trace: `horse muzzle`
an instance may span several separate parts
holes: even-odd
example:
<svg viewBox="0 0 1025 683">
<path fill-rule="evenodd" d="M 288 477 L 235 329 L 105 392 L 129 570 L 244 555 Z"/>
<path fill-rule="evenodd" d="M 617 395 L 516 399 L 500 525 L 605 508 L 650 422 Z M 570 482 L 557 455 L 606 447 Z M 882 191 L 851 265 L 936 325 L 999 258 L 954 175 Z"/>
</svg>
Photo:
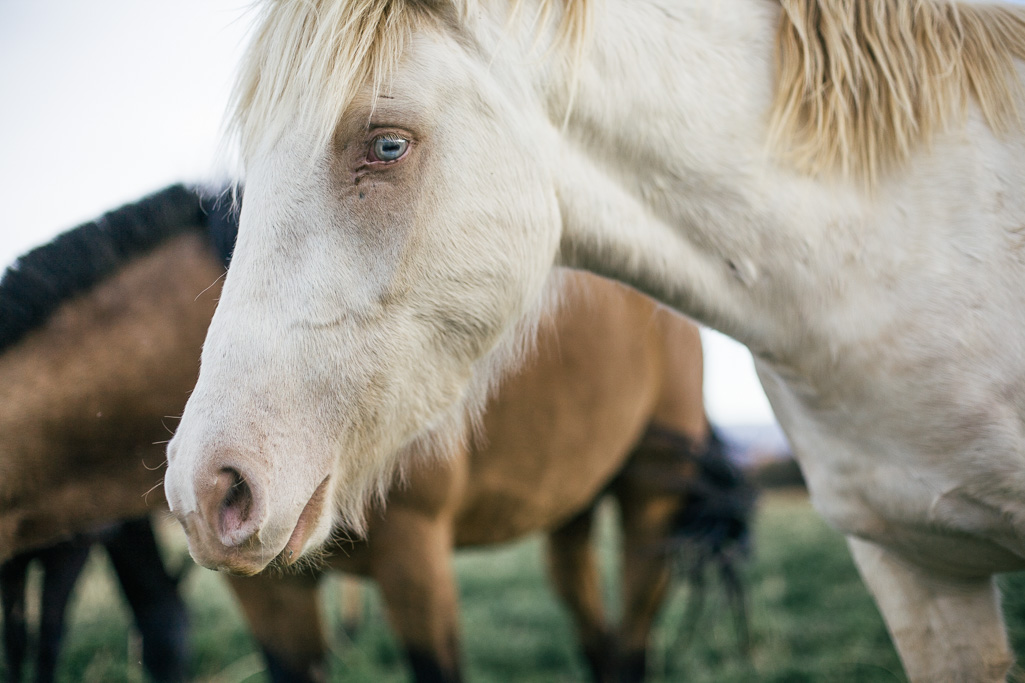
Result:
<svg viewBox="0 0 1025 683">
<path fill-rule="evenodd" d="M 191 477 L 181 478 L 173 467 L 169 468 L 165 489 L 171 511 L 184 528 L 192 558 L 202 566 L 239 575 L 254 575 L 273 563 L 288 566 L 299 560 L 324 517 L 330 478 L 326 477 L 319 483 L 300 508 L 292 496 L 282 496 L 291 500 L 277 500 L 272 487 L 253 474 L 236 465 L 217 465 L 205 468 Z"/>
</svg>

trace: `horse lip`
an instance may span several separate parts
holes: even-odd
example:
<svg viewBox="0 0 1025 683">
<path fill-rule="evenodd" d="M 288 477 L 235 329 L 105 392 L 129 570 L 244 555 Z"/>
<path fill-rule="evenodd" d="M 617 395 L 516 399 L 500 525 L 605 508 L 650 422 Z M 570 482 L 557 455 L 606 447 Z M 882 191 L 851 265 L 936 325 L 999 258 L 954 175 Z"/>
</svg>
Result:
<svg viewBox="0 0 1025 683">
<path fill-rule="evenodd" d="M 314 530 L 320 517 L 324 504 L 330 476 L 327 476 L 318 486 L 305 506 L 299 517 L 291 535 L 280 555 L 281 560 L 285 566 L 289 566 L 297 562 L 307 541 Z"/>
<path fill-rule="evenodd" d="M 248 561 L 241 559 L 233 558 L 229 558 L 216 563 L 202 564 L 206 568 L 235 576 L 246 577 L 254 576 L 262 572 L 266 565 L 266 561 Z"/>
<path fill-rule="evenodd" d="M 216 542 L 212 544 L 209 538 L 203 537 L 203 532 L 198 527 L 195 511 L 186 513 L 173 513 L 186 532 L 190 555 L 196 563 L 208 569 L 219 571 L 238 576 L 250 576 L 260 573 L 269 561 L 263 558 L 248 558 L 246 550 L 238 548 L 228 548 L 225 555 L 211 555 L 207 552 L 212 545 L 216 546 Z"/>
</svg>

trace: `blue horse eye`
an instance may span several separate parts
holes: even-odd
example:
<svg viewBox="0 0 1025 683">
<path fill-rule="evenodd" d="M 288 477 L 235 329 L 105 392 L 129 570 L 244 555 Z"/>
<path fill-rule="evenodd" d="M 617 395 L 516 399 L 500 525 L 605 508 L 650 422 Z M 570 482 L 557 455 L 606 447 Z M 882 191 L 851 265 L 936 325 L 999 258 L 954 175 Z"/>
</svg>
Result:
<svg viewBox="0 0 1025 683">
<path fill-rule="evenodd" d="M 374 139 L 372 145 L 372 150 L 374 158 L 381 161 L 394 161 L 402 157 L 409 145 L 409 141 L 405 139 L 395 137 L 383 136 Z"/>
</svg>

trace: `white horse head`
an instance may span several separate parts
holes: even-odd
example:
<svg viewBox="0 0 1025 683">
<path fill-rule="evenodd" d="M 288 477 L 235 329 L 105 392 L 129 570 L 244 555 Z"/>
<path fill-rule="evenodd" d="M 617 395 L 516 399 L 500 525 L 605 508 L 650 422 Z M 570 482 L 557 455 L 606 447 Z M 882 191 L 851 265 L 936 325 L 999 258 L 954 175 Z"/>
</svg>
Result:
<svg viewBox="0 0 1025 683">
<path fill-rule="evenodd" d="M 246 154 L 247 177 L 240 236 L 224 292 L 204 350 L 202 375 L 170 449 L 166 488 L 174 511 L 184 520 L 197 561 L 242 572 L 257 571 L 287 548 L 285 560 L 324 543 L 336 521 L 357 527 L 368 495 L 386 484 L 400 450 L 425 439 L 463 438 L 466 417 L 479 409 L 491 383 L 532 337 L 559 245 L 561 222 L 555 187 L 560 169 L 557 130 L 527 71 L 515 72 L 495 62 L 492 47 L 456 27 L 459 17 L 443 3 L 363 2 L 272 4 L 241 81 L 238 121 Z M 376 42 L 349 44 L 353 24 L 369 26 Z"/>
</svg>

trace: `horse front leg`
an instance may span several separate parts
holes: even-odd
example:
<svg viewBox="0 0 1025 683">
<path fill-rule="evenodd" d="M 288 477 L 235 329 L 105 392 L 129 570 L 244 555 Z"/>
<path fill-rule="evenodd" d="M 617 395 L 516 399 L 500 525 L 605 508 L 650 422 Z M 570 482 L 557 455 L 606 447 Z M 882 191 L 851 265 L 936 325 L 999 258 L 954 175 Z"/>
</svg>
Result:
<svg viewBox="0 0 1025 683">
<path fill-rule="evenodd" d="M 556 590 L 573 615 L 582 649 L 594 680 L 600 683 L 616 680 L 617 652 L 615 637 L 608 628 L 605 617 L 597 559 L 591 537 L 594 508 L 589 508 L 550 533 L 547 540 L 547 553 L 549 574 Z"/>
<path fill-rule="evenodd" d="M 380 588 L 390 622 L 403 644 L 416 682 L 457 683 L 462 680 L 458 642 L 458 598 L 452 566 L 452 525 L 450 520 L 430 516 L 396 505 L 389 508 L 379 524 L 374 525 L 370 534 L 371 573 Z"/>
<path fill-rule="evenodd" d="M 169 573 L 164 565 L 150 518 L 144 517 L 123 522 L 103 543 L 133 614 L 142 642 L 142 657 L 144 666 L 154 681 L 161 683 L 179 683 L 187 680 L 190 655 L 188 642 L 189 628 L 187 608 L 179 592 L 178 580 Z"/>
<path fill-rule="evenodd" d="M 909 678 L 914 683 L 941 681 L 952 683 L 1003 682 L 1013 662 L 999 606 L 999 595 L 993 577 L 973 579 L 953 578 L 914 565 L 879 545 L 848 536 L 848 543 L 862 577 L 876 600 Z"/>
<path fill-rule="evenodd" d="M 343 633 L 351 640 L 355 640 L 364 622 L 364 606 L 363 589 L 358 579 L 351 575 L 342 573 L 339 583 L 339 608 Z"/>
<path fill-rule="evenodd" d="M 91 541 L 85 537 L 57 544 L 39 552 L 38 556 L 43 566 L 43 581 L 36 670 L 35 679 L 38 683 L 55 681 L 58 660 L 63 640 L 66 613 L 71 593 L 89 557 Z"/>
<path fill-rule="evenodd" d="M 19 683 L 22 679 L 22 673 L 28 648 L 28 632 L 26 602 L 26 584 L 29 565 L 34 555 L 30 553 L 25 553 L 8 560 L 0 565 L 0 605 L 2 605 L 4 651 L 7 670 L 7 679 L 13 683 Z"/>
<path fill-rule="evenodd" d="M 327 680 L 327 650 L 318 597 L 317 577 L 311 574 L 285 575 L 260 574 L 252 577 L 226 576 L 229 585 L 239 601 L 251 630 L 263 651 L 270 680 L 276 683 L 322 683 Z"/>
<path fill-rule="evenodd" d="M 621 489 L 617 491 L 623 516 L 622 581 L 623 614 L 619 630 L 619 639 L 621 651 L 620 678 L 621 683 L 636 683 L 645 679 L 647 666 L 647 653 L 651 632 L 656 618 L 665 601 L 671 579 L 671 558 L 660 546 L 666 542 L 669 521 L 679 502 L 650 496 L 630 495 Z"/>
</svg>

